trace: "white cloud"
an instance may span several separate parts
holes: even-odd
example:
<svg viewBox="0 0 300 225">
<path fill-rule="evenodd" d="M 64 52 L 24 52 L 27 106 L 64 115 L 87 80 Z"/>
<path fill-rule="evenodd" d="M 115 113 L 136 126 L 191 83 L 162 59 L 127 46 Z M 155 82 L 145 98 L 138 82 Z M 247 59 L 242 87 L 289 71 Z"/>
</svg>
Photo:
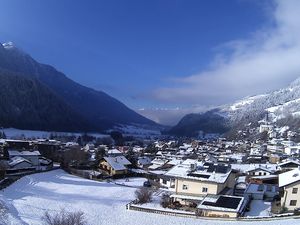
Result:
<svg viewBox="0 0 300 225">
<path fill-rule="evenodd" d="M 230 102 L 236 99 L 250 95 L 267 92 L 284 86 L 300 76 L 300 1 L 296 0 L 279 0 L 275 2 L 275 6 L 271 14 L 273 23 L 272 27 L 262 29 L 256 32 L 252 37 L 247 40 L 235 40 L 229 43 L 224 44 L 222 50 L 230 49 L 230 54 L 222 54 L 223 51 L 218 52 L 209 70 L 177 80 L 172 85 L 172 87 L 166 87 L 155 90 L 153 94 L 154 98 L 162 102 L 169 103 L 182 103 L 210 105 L 216 105 Z"/>
</svg>

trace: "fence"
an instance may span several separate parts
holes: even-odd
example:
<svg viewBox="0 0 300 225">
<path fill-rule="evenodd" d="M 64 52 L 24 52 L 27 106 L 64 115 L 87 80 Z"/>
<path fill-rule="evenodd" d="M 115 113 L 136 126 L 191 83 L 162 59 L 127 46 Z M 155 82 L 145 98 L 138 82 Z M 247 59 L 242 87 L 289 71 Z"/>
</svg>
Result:
<svg viewBox="0 0 300 225">
<path fill-rule="evenodd" d="M 233 218 L 219 217 L 202 217 L 195 215 L 197 214 L 193 214 L 182 212 L 173 212 L 162 210 L 157 209 L 140 207 L 141 206 L 136 205 L 138 200 L 134 200 L 126 205 L 126 210 L 131 210 L 143 212 L 152 213 L 170 216 L 176 216 L 181 217 L 198 219 L 207 220 L 231 221 L 238 221 L 245 222 L 250 221 L 248 222 L 255 221 L 270 221 L 279 220 L 296 219 L 300 219 L 300 216 L 286 215 L 280 215 L 272 217 L 244 217 Z"/>
<path fill-rule="evenodd" d="M 134 200 L 126 205 L 126 209 L 128 210 L 132 210 L 144 212 L 160 214 L 172 216 L 176 216 L 192 218 L 196 218 L 196 215 L 188 213 L 180 212 L 173 212 L 161 210 L 157 209 L 145 208 L 135 205 L 137 204 L 137 200 Z"/>
</svg>

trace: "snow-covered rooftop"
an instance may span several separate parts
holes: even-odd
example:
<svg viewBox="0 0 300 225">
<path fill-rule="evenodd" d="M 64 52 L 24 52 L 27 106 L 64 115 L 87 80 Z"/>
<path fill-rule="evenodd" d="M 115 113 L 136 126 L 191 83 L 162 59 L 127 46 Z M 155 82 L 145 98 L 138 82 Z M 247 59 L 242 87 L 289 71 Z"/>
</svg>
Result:
<svg viewBox="0 0 300 225">
<path fill-rule="evenodd" d="M 24 158 L 19 156 L 14 156 L 16 157 L 11 158 L 9 162 L 9 166 L 14 167 L 14 166 L 23 162 L 25 162 L 31 165 L 32 167 L 32 165 L 31 161 L 28 160 Z"/>
<path fill-rule="evenodd" d="M 283 166 L 291 163 L 296 165 L 300 166 L 300 163 L 298 161 L 294 160 L 286 160 L 288 161 L 284 161 L 278 164 L 279 166 Z"/>
<path fill-rule="evenodd" d="M 142 156 L 144 157 L 139 157 L 138 160 L 138 164 L 143 165 L 147 165 L 151 164 L 151 159 L 148 157 Z"/>
<path fill-rule="evenodd" d="M 299 168 L 296 168 L 296 169 L 280 174 L 279 175 L 279 187 L 283 187 L 287 185 L 291 184 L 295 182 L 300 181 L 300 172 Z"/>
<path fill-rule="evenodd" d="M 167 172 L 164 174 L 167 176 L 176 177 L 193 180 L 207 181 L 219 183 L 224 183 L 227 179 L 231 172 L 232 171 L 230 167 L 218 165 L 210 164 L 208 165 L 193 159 L 194 163 L 193 165 L 190 160 L 188 164 L 184 164 L 186 163 L 186 161 L 179 165 L 175 166 Z"/>
<path fill-rule="evenodd" d="M 8 152 L 10 157 L 19 156 L 39 156 L 41 155 L 39 151 L 21 151 L 13 150 L 9 150 Z"/>
<path fill-rule="evenodd" d="M 271 171 L 276 171 L 278 169 L 278 165 L 277 164 L 273 164 L 267 163 L 265 164 L 231 164 L 231 168 L 235 170 L 238 170 L 242 172 L 246 172 L 251 170 L 259 168 L 263 168 L 267 169 Z"/>
<path fill-rule="evenodd" d="M 132 164 L 123 156 L 118 156 L 114 157 L 104 157 L 104 158 L 110 165 L 114 170 L 125 170 L 127 165 L 128 165 Z"/>
</svg>

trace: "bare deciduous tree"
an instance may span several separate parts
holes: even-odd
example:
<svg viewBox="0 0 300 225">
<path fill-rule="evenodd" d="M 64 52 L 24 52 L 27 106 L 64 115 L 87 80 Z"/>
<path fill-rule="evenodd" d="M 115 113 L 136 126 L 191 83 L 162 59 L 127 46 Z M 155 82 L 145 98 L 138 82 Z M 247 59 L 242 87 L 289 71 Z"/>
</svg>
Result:
<svg viewBox="0 0 300 225">
<path fill-rule="evenodd" d="M 82 211 L 70 212 L 68 212 L 63 209 L 61 211 L 57 213 L 51 214 L 48 212 L 46 212 L 42 219 L 43 220 L 45 225 L 87 225 L 84 214 Z"/>
<path fill-rule="evenodd" d="M 141 204 L 149 202 L 152 200 L 152 195 L 153 193 L 151 189 L 150 188 L 142 187 L 138 189 L 135 192 L 136 197 L 139 203 Z"/>
<path fill-rule="evenodd" d="M 171 203 L 171 199 L 169 194 L 163 194 L 161 200 L 161 202 L 160 203 L 163 208 L 169 207 Z"/>
</svg>

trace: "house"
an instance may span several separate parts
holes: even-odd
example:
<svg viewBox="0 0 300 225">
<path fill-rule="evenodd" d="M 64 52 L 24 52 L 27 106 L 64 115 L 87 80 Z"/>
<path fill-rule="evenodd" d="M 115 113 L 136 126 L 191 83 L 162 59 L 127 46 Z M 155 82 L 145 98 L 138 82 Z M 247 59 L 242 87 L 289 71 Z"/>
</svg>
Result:
<svg viewBox="0 0 300 225">
<path fill-rule="evenodd" d="M 53 161 L 44 157 L 39 157 L 39 163 L 40 165 L 39 169 L 42 170 L 49 170 L 53 168 Z"/>
<path fill-rule="evenodd" d="M 277 185 L 263 184 L 258 184 L 250 183 L 244 193 L 245 196 L 247 196 L 252 199 L 256 200 L 260 200 L 273 201 L 278 195 L 279 197 L 279 189 Z"/>
<path fill-rule="evenodd" d="M 270 175 L 274 174 L 274 171 L 269 168 L 268 167 L 266 163 L 264 166 L 259 165 L 259 167 L 254 168 L 247 171 L 247 175 L 252 176 L 263 176 Z"/>
<path fill-rule="evenodd" d="M 9 160 L 8 164 L 10 168 L 10 169 L 15 170 L 31 168 L 32 168 L 36 169 L 35 168 L 32 163 L 32 162 L 22 157 L 18 156 L 15 156 L 13 157 Z"/>
<path fill-rule="evenodd" d="M 42 156 L 46 157 L 47 158 L 53 158 L 53 156 L 55 156 L 60 149 L 61 147 L 61 143 L 59 141 L 53 140 L 42 140 L 40 139 L 35 142 L 34 143 L 34 149 L 38 150 Z"/>
<path fill-rule="evenodd" d="M 300 169 L 298 168 L 297 168 L 281 174 L 279 174 L 279 185 L 281 196 L 281 208 L 285 208 L 289 211 L 293 211 L 295 209 L 300 207 L 300 194 L 299 196 L 300 190 Z"/>
<path fill-rule="evenodd" d="M 275 152 L 279 153 L 277 152 L 283 152 L 284 150 L 284 146 L 280 144 L 270 144 L 268 145 L 267 146 L 267 151 L 277 153 Z"/>
<path fill-rule="evenodd" d="M 196 196 L 201 197 L 208 195 L 217 195 L 223 192 L 233 190 L 235 183 L 235 175 L 232 171 L 230 166 L 223 165 L 217 164 L 204 163 L 193 160 L 188 159 L 181 164 L 174 167 L 164 175 L 174 179 L 175 192 L 178 197 L 173 199 L 174 201 L 178 201 L 183 204 L 187 204 L 188 197 L 184 196 Z"/>
<path fill-rule="evenodd" d="M 300 146 L 298 145 L 296 146 L 289 146 L 285 147 L 284 152 L 284 153 L 288 155 L 292 155 L 299 154 L 300 152 Z"/>
<path fill-rule="evenodd" d="M 149 170 L 153 170 L 162 169 L 169 161 L 169 160 L 157 157 L 151 161 L 151 163 L 152 165 L 148 167 Z"/>
<path fill-rule="evenodd" d="M 13 174 L 26 173 L 34 172 L 36 171 L 36 167 L 34 166 L 33 165 L 31 161 L 19 156 L 14 156 L 7 162 L 8 166 L 6 170 L 6 174 L 9 175 Z"/>
<path fill-rule="evenodd" d="M 141 156 L 143 157 L 139 157 L 137 161 L 137 166 L 140 168 L 146 168 L 152 164 L 151 161 L 151 159 L 150 158 L 146 156 Z"/>
<path fill-rule="evenodd" d="M 123 156 L 123 153 L 117 149 L 110 149 L 109 151 L 108 149 L 107 155 L 111 157 L 119 156 Z"/>
<path fill-rule="evenodd" d="M 65 147 L 70 148 L 75 147 L 79 147 L 79 144 L 76 142 L 66 142 L 65 145 Z"/>
<path fill-rule="evenodd" d="M 31 143 L 31 141 L 21 140 L 15 140 L 9 139 L 5 139 L 6 145 L 8 149 L 30 149 Z"/>
<path fill-rule="evenodd" d="M 214 217 L 218 217 L 235 218 L 239 216 L 243 215 L 244 212 L 246 207 L 247 201 L 248 200 L 243 197 L 234 196 L 220 195 L 207 195 L 201 202 L 197 207 L 197 211 L 196 212 L 198 216 Z"/>
<path fill-rule="evenodd" d="M 272 131 L 274 127 L 273 125 L 265 124 L 261 124 L 259 128 L 259 131 L 260 133 Z"/>
<path fill-rule="evenodd" d="M 12 150 L 8 150 L 9 159 L 11 159 L 18 156 L 30 161 L 32 164 L 32 166 L 36 167 L 37 170 L 40 164 L 39 159 L 39 158 L 41 155 L 39 151 L 22 151 Z"/>
<path fill-rule="evenodd" d="M 271 154 L 269 157 L 269 161 L 271 164 L 275 164 L 280 162 L 280 156 L 277 154 Z"/>
<path fill-rule="evenodd" d="M 283 162 L 282 162 L 277 165 L 282 169 L 280 170 L 285 171 L 292 170 L 299 167 L 300 165 L 300 163 L 298 161 L 292 160 L 288 160 Z"/>
<path fill-rule="evenodd" d="M 112 176 L 117 175 L 124 175 L 128 173 L 128 166 L 132 164 L 123 156 L 116 156 L 114 157 L 104 157 L 101 161 L 100 159 L 99 167 L 100 169 L 105 171 L 108 175 Z"/>
</svg>

